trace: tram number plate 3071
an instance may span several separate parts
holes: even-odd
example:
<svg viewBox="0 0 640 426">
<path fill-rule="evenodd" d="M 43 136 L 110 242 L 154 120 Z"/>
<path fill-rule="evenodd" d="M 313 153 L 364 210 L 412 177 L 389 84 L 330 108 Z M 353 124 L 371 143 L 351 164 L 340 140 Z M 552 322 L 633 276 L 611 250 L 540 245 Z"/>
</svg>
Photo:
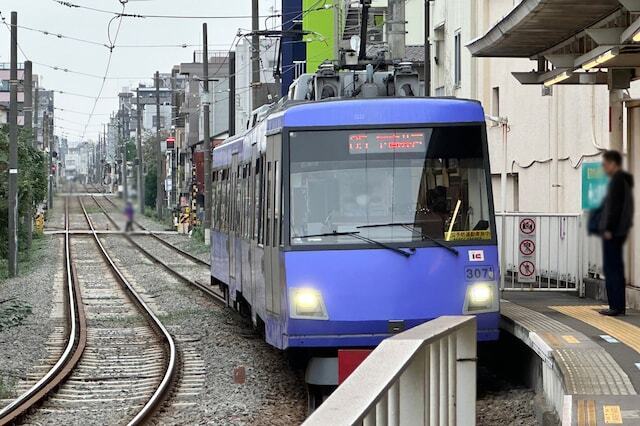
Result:
<svg viewBox="0 0 640 426">
<path fill-rule="evenodd" d="M 490 281 L 495 279 L 494 267 L 490 266 L 470 266 L 465 268 L 465 279 L 468 281 Z"/>
</svg>

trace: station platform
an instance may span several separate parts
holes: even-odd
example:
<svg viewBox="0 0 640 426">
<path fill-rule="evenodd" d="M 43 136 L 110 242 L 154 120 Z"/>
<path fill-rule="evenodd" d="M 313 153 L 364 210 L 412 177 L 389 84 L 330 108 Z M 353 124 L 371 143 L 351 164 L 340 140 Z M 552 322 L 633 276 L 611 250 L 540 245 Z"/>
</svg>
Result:
<svg viewBox="0 0 640 426">
<path fill-rule="evenodd" d="M 623 317 L 604 317 L 597 312 L 607 307 L 603 303 L 592 299 L 580 298 L 573 294 L 542 292 L 504 292 L 501 307 L 501 329 L 511 334 L 535 351 L 541 361 L 534 369 L 538 385 L 544 393 L 547 402 L 553 405 L 563 425 L 589 426 L 615 424 L 640 425 L 640 331 L 640 311 L 631 310 Z"/>
</svg>

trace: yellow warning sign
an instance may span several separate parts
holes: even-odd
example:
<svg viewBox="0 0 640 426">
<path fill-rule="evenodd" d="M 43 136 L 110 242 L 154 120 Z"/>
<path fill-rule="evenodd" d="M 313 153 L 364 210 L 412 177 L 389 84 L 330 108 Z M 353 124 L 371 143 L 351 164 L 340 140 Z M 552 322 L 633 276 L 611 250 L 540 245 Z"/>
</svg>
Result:
<svg viewBox="0 0 640 426">
<path fill-rule="evenodd" d="M 605 405 L 603 408 L 604 415 L 604 419 L 606 424 L 623 424 L 620 406 L 616 405 Z"/>
<path fill-rule="evenodd" d="M 454 231 L 446 233 L 448 237 L 447 240 L 450 241 L 458 241 L 481 240 L 491 240 L 491 234 L 490 230 L 481 230 L 479 231 Z"/>
<path fill-rule="evenodd" d="M 578 344 L 580 343 L 578 339 L 571 335 L 565 335 L 561 337 L 568 343 L 571 344 Z"/>
</svg>

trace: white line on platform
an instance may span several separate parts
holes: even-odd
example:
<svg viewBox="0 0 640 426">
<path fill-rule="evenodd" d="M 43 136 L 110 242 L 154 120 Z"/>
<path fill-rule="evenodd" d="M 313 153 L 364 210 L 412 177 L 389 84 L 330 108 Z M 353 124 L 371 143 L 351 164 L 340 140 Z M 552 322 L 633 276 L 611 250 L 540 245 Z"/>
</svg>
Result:
<svg viewBox="0 0 640 426">
<path fill-rule="evenodd" d="M 640 371 L 640 363 L 635 363 L 635 365 Z"/>
<path fill-rule="evenodd" d="M 604 340 L 609 343 L 619 343 L 619 341 L 611 336 L 609 335 L 600 335 L 600 337 Z"/>
</svg>

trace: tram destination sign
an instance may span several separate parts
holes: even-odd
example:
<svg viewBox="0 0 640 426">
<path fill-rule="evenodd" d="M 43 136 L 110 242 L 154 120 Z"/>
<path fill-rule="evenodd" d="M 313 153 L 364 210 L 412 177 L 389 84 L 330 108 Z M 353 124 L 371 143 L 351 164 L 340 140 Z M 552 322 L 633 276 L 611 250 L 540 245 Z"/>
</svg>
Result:
<svg viewBox="0 0 640 426">
<path fill-rule="evenodd" d="M 417 153 L 425 153 L 427 149 L 426 136 L 424 131 L 413 131 L 399 132 L 366 132 L 349 134 L 349 154 L 378 154 L 398 152 Z"/>
</svg>

